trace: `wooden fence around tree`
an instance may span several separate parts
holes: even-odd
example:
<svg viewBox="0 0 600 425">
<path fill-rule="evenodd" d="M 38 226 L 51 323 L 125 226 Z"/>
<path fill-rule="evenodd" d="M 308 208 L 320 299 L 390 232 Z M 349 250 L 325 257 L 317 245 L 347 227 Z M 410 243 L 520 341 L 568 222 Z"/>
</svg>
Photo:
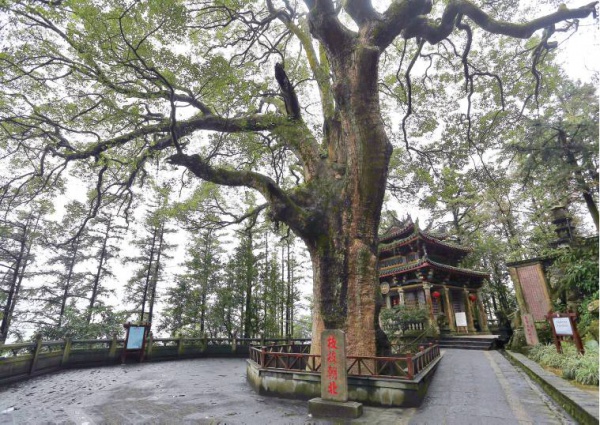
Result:
<svg viewBox="0 0 600 425">
<path fill-rule="evenodd" d="M 440 355 L 439 345 L 431 343 L 419 348 L 419 352 L 390 357 L 347 356 L 347 366 L 348 376 L 364 376 L 393 378 L 411 380 L 417 376 Z M 309 354 L 309 345 L 296 346 L 290 345 L 274 345 L 272 346 L 250 347 L 250 359 L 263 369 L 267 369 L 288 371 L 321 372 L 321 356 Z"/>
<path fill-rule="evenodd" d="M 77 340 L 68 339 L 57 341 L 44 341 L 39 336 L 34 342 L 0 345 L 0 385 L 18 381 L 63 369 L 93 367 L 118 364 L 121 360 L 124 344 L 124 338 Z M 291 345 L 299 347 L 308 346 L 310 339 L 301 339 L 241 338 L 237 339 L 221 338 L 153 338 L 151 334 L 147 341 L 144 361 L 158 361 L 210 357 L 228 357 L 247 358 L 252 347 Z"/>
</svg>

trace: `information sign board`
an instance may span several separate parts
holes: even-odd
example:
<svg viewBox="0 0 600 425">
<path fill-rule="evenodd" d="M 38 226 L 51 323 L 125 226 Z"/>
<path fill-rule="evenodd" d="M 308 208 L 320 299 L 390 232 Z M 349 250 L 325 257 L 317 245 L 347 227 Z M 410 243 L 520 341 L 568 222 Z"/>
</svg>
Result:
<svg viewBox="0 0 600 425">
<path fill-rule="evenodd" d="M 133 326 L 133 325 L 129 327 L 129 333 L 127 343 L 127 350 L 138 350 L 142 349 L 146 327 L 144 326 Z"/>
<path fill-rule="evenodd" d="M 566 338 L 572 339 L 580 354 L 584 354 L 584 350 L 580 335 L 577 329 L 577 325 L 575 321 L 576 317 L 576 313 L 570 312 L 564 313 L 560 313 L 549 313 L 546 317 L 549 322 L 550 322 L 554 341 L 558 352 L 562 353 L 562 347 L 561 342 Z"/>
<path fill-rule="evenodd" d="M 126 358 L 129 356 L 136 356 L 140 362 L 144 359 L 146 340 L 150 331 L 151 323 L 141 323 L 137 324 L 127 323 L 122 326 L 127 330 L 121 358 L 122 363 L 125 363 Z"/>
<path fill-rule="evenodd" d="M 459 327 L 466 327 L 468 326 L 466 314 L 465 312 L 456 312 L 455 314 L 456 322 L 456 326 Z"/>
<path fill-rule="evenodd" d="M 571 322 L 569 317 L 554 317 L 552 318 L 556 335 L 561 335 L 570 336 L 574 335 L 572 325 L 571 327 Z"/>
</svg>

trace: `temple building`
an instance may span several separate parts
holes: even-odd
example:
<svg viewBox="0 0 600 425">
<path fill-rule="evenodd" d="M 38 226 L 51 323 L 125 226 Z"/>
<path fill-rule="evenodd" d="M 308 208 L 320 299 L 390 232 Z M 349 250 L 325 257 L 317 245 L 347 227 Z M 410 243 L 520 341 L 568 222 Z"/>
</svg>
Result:
<svg viewBox="0 0 600 425">
<path fill-rule="evenodd" d="M 419 225 L 409 218 L 402 223 L 392 227 L 379 238 L 379 274 L 381 291 L 388 309 L 398 305 L 407 305 L 429 309 L 429 322 L 437 331 L 464 332 L 489 332 L 486 313 L 482 302 L 481 289 L 484 283 L 489 277 L 488 273 L 476 271 L 459 267 L 460 261 L 472 250 L 449 241 L 442 236 L 432 234 L 419 229 Z"/>
</svg>

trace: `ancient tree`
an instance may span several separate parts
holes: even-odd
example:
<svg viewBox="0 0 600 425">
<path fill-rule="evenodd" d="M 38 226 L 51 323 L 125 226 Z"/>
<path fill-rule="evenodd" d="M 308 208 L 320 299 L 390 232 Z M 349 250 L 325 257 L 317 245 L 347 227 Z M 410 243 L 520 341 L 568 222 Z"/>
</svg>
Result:
<svg viewBox="0 0 600 425">
<path fill-rule="evenodd" d="M 92 1 L 4 1 L 0 6 L 8 18 L 3 23 L 4 50 L 0 57 L 0 76 L 3 86 L 0 102 L 1 146 L 24 172 L 1 181 L 16 188 L 33 175 L 51 183 L 53 176 L 73 169 L 75 161 L 95 179 L 89 215 L 104 207 L 106 193 L 116 196 L 127 210 L 137 182 L 144 179 L 144 166 L 160 158 L 206 181 L 227 186 L 244 186 L 261 194 L 270 219 L 287 224 L 306 244 L 312 260 L 314 278 L 313 351 L 319 352 L 319 332 L 326 327 L 346 330 L 350 355 L 376 354 L 377 266 L 377 234 L 392 148 L 380 107 L 379 68 L 388 48 L 406 51 L 406 118 L 412 110 L 410 70 L 425 45 L 436 45 L 451 37 L 461 41 L 450 45 L 467 61 L 474 30 L 525 39 L 544 29 L 539 51 L 553 47 L 549 39 L 560 22 L 584 18 L 595 12 L 595 3 L 572 9 L 562 5 L 556 11 L 527 22 L 511 23 L 495 18 L 492 11 L 465 0 L 442 2 L 433 6 L 429 0 L 392 0 L 384 11 L 376 9 L 370 0 L 304 0 L 304 4 L 267 1 L 164 2 L 151 0 L 142 2 Z M 465 79 L 472 79 L 469 67 L 465 65 Z M 282 162 L 290 170 L 282 174 Z M 536 53 L 534 62 L 544 56 Z"/>
</svg>

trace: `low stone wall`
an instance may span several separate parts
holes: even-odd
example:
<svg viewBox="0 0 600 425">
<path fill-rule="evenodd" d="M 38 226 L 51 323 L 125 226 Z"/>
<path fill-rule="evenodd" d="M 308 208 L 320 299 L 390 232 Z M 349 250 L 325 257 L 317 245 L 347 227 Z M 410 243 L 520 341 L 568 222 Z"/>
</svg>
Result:
<svg viewBox="0 0 600 425">
<path fill-rule="evenodd" d="M 436 368 L 441 360 L 441 354 L 411 380 L 394 378 L 362 376 L 348 376 L 349 400 L 359 402 L 366 405 L 396 407 L 416 407 L 422 403 Z M 258 393 L 262 395 L 308 400 L 312 398 L 321 396 L 321 373 L 314 372 L 291 371 L 261 368 L 259 364 L 248 358 L 247 363 L 247 379 L 251 387 Z"/>
<path fill-rule="evenodd" d="M 0 345 L 0 385 L 16 382 L 44 374 L 58 371 L 62 369 L 94 367 L 120 364 L 125 340 L 114 338 L 110 340 L 81 340 L 47 341 L 38 340 L 30 343 Z M 260 346 L 293 341 L 302 343 L 309 340 L 295 339 L 244 339 L 198 338 L 194 339 L 178 338 L 152 339 L 148 338 L 144 362 L 151 362 L 209 357 L 247 358 L 251 346 Z M 137 361 L 132 358 L 127 358 L 127 363 Z"/>
<path fill-rule="evenodd" d="M 547 394 L 581 424 L 590 425 L 594 425 L 600 423 L 599 418 L 599 407 L 598 398 L 579 389 L 572 385 L 568 382 L 550 372 L 545 371 L 541 366 L 520 353 L 516 353 L 509 351 L 502 352 L 508 360 L 514 365 L 521 368 L 528 376 L 540 385 Z"/>
</svg>

